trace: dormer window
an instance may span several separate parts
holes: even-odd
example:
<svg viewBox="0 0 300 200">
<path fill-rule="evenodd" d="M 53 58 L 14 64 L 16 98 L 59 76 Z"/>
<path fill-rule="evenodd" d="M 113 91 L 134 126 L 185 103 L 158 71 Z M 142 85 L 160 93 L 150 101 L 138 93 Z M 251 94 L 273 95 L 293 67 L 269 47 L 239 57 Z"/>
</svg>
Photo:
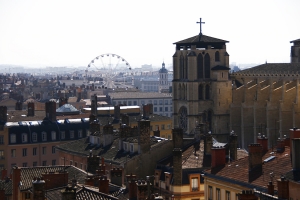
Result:
<svg viewBox="0 0 300 200">
<path fill-rule="evenodd" d="M 56 133 L 57 132 L 53 131 L 52 130 L 51 135 L 52 140 L 56 140 Z"/>
<path fill-rule="evenodd" d="M 16 143 L 16 134 L 11 134 L 10 137 L 10 142 L 12 143 Z"/>
<path fill-rule="evenodd" d="M 42 132 L 42 141 L 47 141 L 47 133 L 46 132 Z"/>
<path fill-rule="evenodd" d="M 27 143 L 28 141 L 28 137 L 27 133 L 22 133 L 22 143 Z"/>
<path fill-rule="evenodd" d="M 123 146 L 124 150 L 127 151 L 127 143 L 124 143 Z"/>
<path fill-rule="evenodd" d="M 32 134 L 32 140 L 33 142 L 37 142 L 37 134 L 38 133 L 34 132 Z"/>
<path fill-rule="evenodd" d="M 199 181 L 197 177 L 193 178 L 192 179 L 192 184 L 191 185 L 192 191 L 199 191 L 199 184 L 198 183 Z"/>
<path fill-rule="evenodd" d="M 132 152 L 133 154 L 134 150 L 134 145 L 132 144 L 130 144 L 130 152 Z"/>
</svg>

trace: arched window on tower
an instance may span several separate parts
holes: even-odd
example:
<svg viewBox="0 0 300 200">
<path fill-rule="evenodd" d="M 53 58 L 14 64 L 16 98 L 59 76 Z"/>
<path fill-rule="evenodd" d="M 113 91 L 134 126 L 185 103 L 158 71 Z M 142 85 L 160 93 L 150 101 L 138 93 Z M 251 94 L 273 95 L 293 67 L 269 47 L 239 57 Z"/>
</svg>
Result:
<svg viewBox="0 0 300 200">
<path fill-rule="evenodd" d="M 197 58 L 197 79 L 202 79 L 203 77 L 203 69 L 204 71 L 203 66 L 203 58 L 202 54 L 199 54 Z"/>
<path fill-rule="evenodd" d="M 208 53 L 207 53 L 204 58 L 204 62 L 205 74 L 205 78 L 210 78 L 210 57 Z"/>
<path fill-rule="evenodd" d="M 185 72 L 185 77 L 183 78 L 188 79 L 188 56 L 186 56 L 185 59 L 185 68 L 184 66 Z"/>
<path fill-rule="evenodd" d="M 184 59 L 182 55 L 180 57 L 180 79 L 183 79 L 185 77 L 184 72 Z"/>
<path fill-rule="evenodd" d="M 218 61 L 216 62 L 220 61 L 220 56 L 219 51 L 216 51 L 215 54 L 215 61 Z"/>
<path fill-rule="evenodd" d="M 199 85 L 198 88 L 198 98 L 199 100 L 203 100 L 203 85 Z"/>
<path fill-rule="evenodd" d="M 211 86 L 207 85 L 205 87 L 205 99 L 208 100 L 210 99 L 210 87 Z"/>
</svg>

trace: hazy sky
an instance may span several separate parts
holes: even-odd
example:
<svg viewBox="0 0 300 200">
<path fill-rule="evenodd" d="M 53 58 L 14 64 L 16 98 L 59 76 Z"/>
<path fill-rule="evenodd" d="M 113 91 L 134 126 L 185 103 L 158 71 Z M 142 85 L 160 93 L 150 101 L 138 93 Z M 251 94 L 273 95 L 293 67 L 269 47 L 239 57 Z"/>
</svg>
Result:
<svg viewBox="0 0 300 200">
<path fill-rule="evenodd" d="M 202 29 L 203 34 L 221 39 L 227 40 L 227 50 L 230 56 L 230 63 L 234 62 L 238 64 L 251 63 L 278 62 L 290 62 L 290 41 L 300 38 L 299 13 L 300 0 L 255 0 L 249 1 L 235 0 L 221 0 L 217 1 L 197 0 L 180 1 L 152 0 L 145 1 L 141 0 L 47 0 L 0 0 L 0 64 L 12 64 L 32 66 L 87 66 L 92 59 L 99 55 L 107 53 L 115 53 L 126 59 L 133 68 L 139 67 L 143 64 L 151 64 L 155 66 L 161 66 L 163 59 L 168 66 L 172 64 L 172 56 L 176 50 L 173 43 L 199 34 L 199 25 L 195 23 L 201 18 L 205 21 Z"/>
</svg>

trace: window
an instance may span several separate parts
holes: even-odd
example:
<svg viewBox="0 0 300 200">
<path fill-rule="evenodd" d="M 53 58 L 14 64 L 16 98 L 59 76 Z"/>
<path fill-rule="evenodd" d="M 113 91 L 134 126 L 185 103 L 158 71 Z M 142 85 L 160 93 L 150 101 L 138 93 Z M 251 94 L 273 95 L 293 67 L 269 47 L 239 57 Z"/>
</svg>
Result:
<svg viewBox="0 0 300 200">
<path fill-rule="evenodd" d="M 16 157 L 16 149 L 12 149 L 11 152 L 11 157 Z"/>
<path fill-rule="evenodd" d="M 159 100 L 159 105 L 163 105 L 163 100 Z"/>
<path fill-rule="evenodd" d="M 168 107 L 165 107 L 165 111 L 168 112 Z"/>
<path fill-rule="evenodd" d="M 137 105 L 137 101 L 134 101 L 133 104 L 136 105 Z"/>
<path fill-rule="evenodd" d="M 230 191 L 226 191 L 226 197 L 225 195 L 226 199 L 226 200 L 230 200 Z"/>
<path fill-rule="evenodd" d="M 46 166 L 47 165 L 47 161 L 42 161 L 42 166 Z"/>
<path fill-rule="evenodd" d="M 37 162 L 33 162 L 33 167 L 37 166 Z"/>
<path fill-rule="evenodd" d="M 45 155 L 46 153 L 46 147 L 42 147 L 42 154 Z"/>
<path fill-rule="evenodd" d="M 161 126 L 162 131 L 163 130 L 165 130 L 165 125 L 163 123 Z"/>
<path fill-rule="evenodd" d="M 55 146 L 52 146 L 52 152 L 54 155 L 55 151 Z"/>
<path fill-rule="evenodd" d="M 208 200 L 213 200 L 213 193 L 212 186 L 208 186 Z"/>
<path fill-rule="evenodd" d="M 130 151 L 133 152 L 134 152 L 134 145 L 132 143 L 130 146 Z"/>
<path fill-rule="evenodd" d="M 33 154 L 34 156 L 37 155 L 37 147 L 34 147 L 33 150 Z"/>
<path fill-rule="evenodd" d="M 167 139 L 168 138 L 170 141 L 171 139 L 171 135 L 168 135 Z"/>
<path fill-rule="evenodd" d="M 52 165 L 56 165 L 56 160 L 52 160 Z"/>
<path fill-rule="evenodd" d="M 27 156 L 27 148 L 23 148 L 22 150 L 22 154 L 23 158 L 25 156 Z"/>
<path fill-rule="evenodd" d="M 141 100 L 141 104 L 144 105 L 145 103 L 145 101 L 143 100 Z"/>
<path fill-rule="evenodd" d="M 157 112 L 157 107 L 154 107 L 154 112 Z"/>
<path fill-rule="evenodd" d="M 11 134 L 10 137 L 10 142 L 12 143 L 16 143 L 16 134 Z"/>
<path fill-rule="evenodd" d="M 0 144 L 4 144 L 4 136 L 2 135 L 0 135 Z"/>
<path fill-rule="evenodd" d="M 148 103 L 151 104 L 152 104 L 152 100 L 148 100 Z"/>
<path fill-rule="evenodd" d="M 168 100 L 165 100 L 165 105 L 168 105 Z"/>
<path fill-rule="evenodd" d="M 84 164 L 80 163 L 80 169 L 84 169 L 82 167 L 84 166 L 82 165 Z"/>
<path fill-rule="evenodd" d="M 221 200 L 220 189 L 218 188 L 216 188 L 216 200 Z"/>
<path fill-rule="evenodd" d="M 159 130 L 159 125 L 155 125 L 155 131 Z"/>
<path fill-rule="evenodd" d="M 167 129 L 171 129 L 171 125 L 169 123 L 167 126 Z"/>
<path fill-rule="evenodd" d="M 31 199 L 30 194 L 31 193 L 25 193 L 25 199 Z"/>
<path fill-rule="evenodd" d="M 132 101 L 128 101 L 128 105 L 131 106 L 132 105 Z"/>
<path fill-rule="evenodd" d="M 73 165 L 73 161 L 71 159 L 70 161 L 70 165 Z"/>
<path fill-rule="evenodd" d="M 124 143 L 123 147 L 126 152 L 127 150 L 127 143 Z"/>
<path fill-rule="evenodd" d="M 65 139 L 65 131 L 61 131 L 61 139 Z"/>
<path fill-rule="evenodd" d="M 28 138 L 27 133 L 22 133 L 22 143 L 27 143 L 28 142 Z"/>
<path fill-rule="evenodd" d="M 22 163 L 23 168 L 24 167 L 27 167 L 27 163 L 25 162 L 26 163 Z"/>
<path fill-rule="evenodd" d="M 74 138 L 74 131 L 70 131 L 70 138 Z"/>
<path fill-rule="evenodd" d="M 53 131 L 52 130 L 51 135 L 52 140 L 56 140 L 56 133 L 57 132 Z"/>
<path fill-rule="evenodd" d="M 161 107 L 159 107 L 159 111 L 162 112 L 163 110 L 163 108 Z"/>
<path fill-rule="evenodd" d="M 33 142 L 37 142 L 37 134 L 38 133 L 34 132 L 32 134 L 32 140 Z"/>
<path fill-rule="evenodd" d="M 157 100 L 154 100 L 154 105 L 157 105 Z"/>
<path fill-rule="evenodd" d="M 4 159 L 4 150 L 0 150 L 0 159 Z"/>
<path fill-rule="evenodd" d="M 78 138 L 82 138 L 82 130 L 78 130 Z"/>
<path fill-rule="evenodd" d="M 76 168 L 77 166 L 77 162 L 74 162 L 75 166 Z"/>
<path fill-rule="evenodd" d="M 198 191 L 199 190 L 198 186 L 199 188 L 198 182 L 198 178 L 196 177 L 197 178 L 192 178 L 192 186 L 191 187 L 192 191 Z"/>
<path fill-rule="evenodd" d="M 47 133 L 46 132 L 42 132 L 42 141 L 47 141 Z"/>
</svg>

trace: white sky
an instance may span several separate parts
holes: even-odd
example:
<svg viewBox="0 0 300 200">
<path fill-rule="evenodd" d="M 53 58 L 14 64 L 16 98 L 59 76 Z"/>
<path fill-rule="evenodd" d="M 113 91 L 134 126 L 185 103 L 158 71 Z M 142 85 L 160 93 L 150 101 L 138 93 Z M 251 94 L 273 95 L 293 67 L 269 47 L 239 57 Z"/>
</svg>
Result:
<svg viewBox="0 0 300 200">
<path fill-rule="evenodd" d="M 290 41 L 300 38 L 300 27 L 299 23 L 300 15 L 300 0 L 255 0 L 249 1 L 235 0 L 190 0 L 184 1 L 180 0 L 146 0 L 80 0 L 0 0 L 0 64 L 12 64 L 30 66 L 87 66 L 92 59 L 99 55 L 107 53 L 115 53 L 126 59 L 133 68 L 146 64 L 151 64 L 159 67 L 164 60 L 167 66 L 172 65 L 172 57 L 175 51 L 173 43 L 199 34 L 199 25 L 195 23 L 201 18 L 205 23 L 202 27 L 203 34 L 221 39 L 227 40 L 227 50 L 230 56 L 230 63 L 235 62 L 239 64 L 273 62 L 290 62 Z"/>
</svg>

